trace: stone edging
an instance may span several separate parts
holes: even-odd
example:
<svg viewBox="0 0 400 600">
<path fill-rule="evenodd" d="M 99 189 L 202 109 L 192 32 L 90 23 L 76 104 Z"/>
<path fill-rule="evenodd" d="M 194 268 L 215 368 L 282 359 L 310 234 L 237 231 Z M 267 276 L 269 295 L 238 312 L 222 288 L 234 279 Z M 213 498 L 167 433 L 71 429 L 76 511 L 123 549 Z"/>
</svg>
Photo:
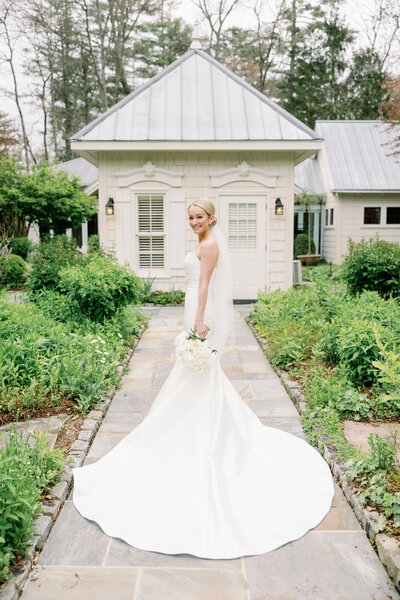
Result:
<svg viewBox="0 0 400 600">
<path fill-rule="evenodd" d="M 347 469 L 344 462 L 336 458 L 337 449 L 322 428 L 311 423 L 312 430 L 316 433 L 319 444 L 323 451 L 323 456 L 330 468 L 336 480 L 340 483 L 342 491 L 352 507 L 355 514 L 370 540 L 375 542 L 379 558 L 391 577 L 396 587 L 400 592 L 400 546 L 396 539 L 385 534 L 376 532 L 379 516 L 378 511 L 369 511 L 363 508 L 357 497 L 357 489 L 346 478 Z M 307 405 L 298 383 L 290 378 L 287 373 L 276 367 L 275 370 L 301 416 L 306 411 Z M 270 353 L 267 341 L 258 334 L 251 321 L 245 320 L 267 357 Z"/>
<path fill-rule="evenodd" d="M 61 475 L 61 480 L 47 491 L 53 498 L 48 501 L 43 501 L 43 512 L 34 520 L 34 530 L 30 541 L 30 545 L 20 567 L 12 567 L 13 576 L 0 590 L 0 600 L 18 600 L 20 595 L 34 565 L 33 561 L 36 552 L 42 550 L 45 542 L 49 535 L 53 525 L 72 487 L 72 481 L 73 477 L 72 468 L 82 466 L 91 444 L 115 394 L 119 390 L 115 389 L 107 392 L 105 398 L 94 405 L 94 409 L 89 412 L 81 426 L 77 439 L 73 443 L 67 456 L 66 456 L 64 469 Z M 141 324 L 139 335 L 134 342 L 130 351 L 123 360 L 121 365 L 116 367 L 118 374 L 122 374 L 126 366 L 129 362 L 142 335 L 148 324 Z"/>
</svg>

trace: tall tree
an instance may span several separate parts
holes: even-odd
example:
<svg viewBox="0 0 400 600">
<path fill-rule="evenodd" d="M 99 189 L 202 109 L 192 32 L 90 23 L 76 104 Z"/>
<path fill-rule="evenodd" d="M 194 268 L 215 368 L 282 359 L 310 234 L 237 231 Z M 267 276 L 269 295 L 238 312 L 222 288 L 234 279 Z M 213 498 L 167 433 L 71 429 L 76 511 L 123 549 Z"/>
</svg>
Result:
<svg viewBox="0 0 400 600">
<path fill-rule="evenodd" d="M 22 134 L 22 140 L 25 164 L 28 168 L 31 161 L 36 162 L 27 133 L 27 129 L 22 106 L 20 87 L 18 80 L 15 48 L 18 38 L 13 29 L 13 22 L 18 21 L 19 16 L 19 8 L 16 0 L 0 0 L 0 29 L 1 37 L 4 42 L 5 49 L 2 58 L 9 66 L 13 84 L 13 97 L 17 108 Z"/>
<path fill-rule="evenodd" d="M 353 54 L 349 72 L 344 86 L 347 98 L 347 102 L 346 117 L 353 119 L 377 119 L 379 116 L 379 108 L 385 100 L 387 96 L 386 86 L 388 77 L 382 65 L 382 61 L 377 52 L 370 48 L 365 48 L 359 50 Z"/>
<path fill-rule="evenodd" d="M 236 73 L 261 92 L 269 94 L 273 93 L 276 76 L 275 72 L 282 59 L 283 47 L 283 26 L 287 0 L 279 0 L 275 7 L 275 11 L 267 21 L 263 16 L 262 3 L 257 3 L 253 8 L 256 24 L 254 28 L 246 29 L 238 27 L 233 27 L 224 32 L 221 56 L 224 63 Z"/>
<path fill-rule="evenodd" d="M 156 19 L 149 21 L 142 25 L 141 29 L 142 35 L 141 39 L 135 44 L 134 53 L 136 64 L 136 74 L 140 77 L 145 79 L 152 77 L 187 51 L 190 46 L 191 40 L 191 27 L 185 23 L 179 18 L 173 18 L 169 15 L 161 12 Z"/>
<path fill-rule="evenodd" d="M 388 125 L 389 130 L 392 130 L 392 136 L 393 140 L 392 143 L 393 155 L 400 156 L 400 76 L 389 78 L 386 85 L 387 97 L 380 107 L 379 110 L 381 120 Z"/>
<path fill-rule="evenodd" d="M 12 124 L 11 120 L 6 113 L 0 112 L 0 159 L 10 155 L 17 146 L 19 142 L 18 139 L 18 134 Z"/>
<path fill-rule="evenodd" d="M 303 33 L 304 40 L 296 53 L 294 64 L 283 76 L 279 87 L 283 106 L 302 121 L 313 127 L 316 118 L 334 119 L 346 117 L 346 96 L 344 83 L 347 67 L 347 54 L 354 37 L 353 33 L 341 18 L 339 12 L 337 4 L 327 7 L 326 12 L 318 11 L 319 18 L 307 26 Z"/>
<path fill-rule="evenodd" d="M 223 42 L 224 30 L 227 26 L 227 21 L 237 8 L 241 6 L 242 0 L 191 0 L 201 12 L 208 29 L 208 52 L 213 55 L 216 60 L 220 59 L 223 49 Z"/>
</svg>

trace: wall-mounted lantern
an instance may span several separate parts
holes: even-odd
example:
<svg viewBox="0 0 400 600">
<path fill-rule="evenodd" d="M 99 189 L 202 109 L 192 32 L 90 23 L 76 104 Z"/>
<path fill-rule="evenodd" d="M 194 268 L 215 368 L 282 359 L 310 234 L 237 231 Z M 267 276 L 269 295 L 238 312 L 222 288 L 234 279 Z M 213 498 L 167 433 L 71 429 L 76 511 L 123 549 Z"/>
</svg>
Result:
<svg viewBox="0 0 400 600">
<path fill-rule="evenodd" d="M 109 198 L 107 204 L 106 202 L 105 209 L 106 215 L 114 215 L 114 200 L 113 198 Z"/>
<path fill-rule="evenodd" d="M 280 198 L 278 197 L 275 202 L 275 215 L 283 215 L 283 204 Z"/>
</svg>

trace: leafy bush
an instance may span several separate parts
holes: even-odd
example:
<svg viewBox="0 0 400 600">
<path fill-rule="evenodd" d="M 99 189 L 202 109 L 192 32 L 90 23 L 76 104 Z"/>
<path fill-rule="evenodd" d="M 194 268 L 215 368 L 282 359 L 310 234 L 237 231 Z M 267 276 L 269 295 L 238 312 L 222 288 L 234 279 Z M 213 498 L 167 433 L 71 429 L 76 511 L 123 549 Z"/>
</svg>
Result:
<svg viewBox="0 0 400 600">
<path fill-rule="evenodd" d="M 75 400 L 80 411 L 84 411 L 104 396 L 105 392 L 117 383 L 118 376 L 115 369 L 139 333 L 139 328 L 145 319 L 135 307 L 127 307 L 118 311 L 113 317 L 101 324 L 95 323 L 84 317 L 77 310 L 73 319 L 65 308 L 70 305 L 67 297 L 53 291 L 36 293 L 35 302 L 11 303 L 0 297 L 0 410 L 17 416 L 21 409 L 48 404 L 57 404 L 63 396 Z"/>
<path fill-rule="evenodd" d="M 82 314 L 96 321 L 101 321 L 111 316 L 119 309 L 131 303 L 139 303 L 142 291 L 142 283 L 140 279 L 126 268 L 120 265 L 112 258 L 94 254 L 82 264 L 63 269 L 60 273 L 59 289 L 79 305 Z"/>
<path fill-rule="evenodd" d="M 22 257 L 14 254 L 9 254 L 6 258 L 0 257 L 0 284 L 8 288 L 19 287 L 23 285 L 25 281 L 25 274 L 27 270 L 27 266 Z"/>
<path fill-rule="evenodd" d="M 308 254 L 309 237 L 307 234 L 303 233 L 297 235 L 294 240 L 294 258 L 297 259 L 298 255 Z M 314 254 L 315 252 L 315 243 L 311 238 L 311 253 Z"/>
<path fill-rule="evenodd" d="M 56 289 L 59 284 L 59 274 L 61 269 L 67 266 L 74 265 L 82 262 L 84 258 L 78 250 L 75 239 L 70 239 L 65 235 L 59 235 L 49 240 L 41 243 L 35 250 L 33 257 L 33 264 L 27 280 L 27 287 L 34 292 L 41 289 Z"/>
<path fill-rule="evenodd" d="M 145 296 L 143 296 L 143 301 L 156 304 L 163 304 L 161 305 L 169 304 L 173 304 L 177 305 L 182 304 L 184 300 L 185 294 L 182 290 L 178 290 L 164 291 L 156 290 Z"/>
<path fill-rule="evenodd" d="M 64 459 L 61 451 L 49 449 L 46 431 L 38 435 L 31 433 L 18 432 L 16 425 L 13 425 L 4 449 L 0 450 L 0 580 L 7 580 L 10 576 L 9 568 L 16 559 L 24 556 L 28 548 L 30 538 L 33 532 L 34 518 L 42 512 L 42 505 L 39 501 L 42 494 L 51 485 L 59 481 L 64 465 Z"/>
<path fill-rule="evenodd" d="M 353 294 L 358 294 L 365 290 L 374 290 L 386 298 L 390 295 L 399 296 L 400 292 L 400 244 L 391 243 L 377 239 L 362 240 L 358 243 L 348 240 L 348 253 L 345 258 L 344 264 L 343 277 L 347 284 L 349 291 Z"/>
<path fill-rule="evenodd" d="M 31 240 L 26 237 L 18 237 L 12 239 L 10 244 L 12 253 L 21 257 L 26 261 L 28 254 L 32 249 L 33 245 Z"/>
<path fill-rule="evenodd" d="M 100 250 L 100 239 L 98 234 L 93 234 L 88 237 L 88 247 L 89 253 L 92 253 Z"/>
</svg>

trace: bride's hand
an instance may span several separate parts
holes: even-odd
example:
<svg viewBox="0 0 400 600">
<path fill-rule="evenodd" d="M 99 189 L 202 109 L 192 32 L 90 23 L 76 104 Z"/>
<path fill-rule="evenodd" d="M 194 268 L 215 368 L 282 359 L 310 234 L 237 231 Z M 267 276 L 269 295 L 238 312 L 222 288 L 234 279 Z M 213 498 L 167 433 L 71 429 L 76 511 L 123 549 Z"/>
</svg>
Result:
<svg viewBox="0 0 400 600">
<path fill-rule="evenodd" d="M 197 332 L 200 338 L 203 339 L 206 337 L 207 333 L 207 329 L 205 325 L 203 320 L 200 320 L 195 322 L 194 331 Z"/>
</svg>

